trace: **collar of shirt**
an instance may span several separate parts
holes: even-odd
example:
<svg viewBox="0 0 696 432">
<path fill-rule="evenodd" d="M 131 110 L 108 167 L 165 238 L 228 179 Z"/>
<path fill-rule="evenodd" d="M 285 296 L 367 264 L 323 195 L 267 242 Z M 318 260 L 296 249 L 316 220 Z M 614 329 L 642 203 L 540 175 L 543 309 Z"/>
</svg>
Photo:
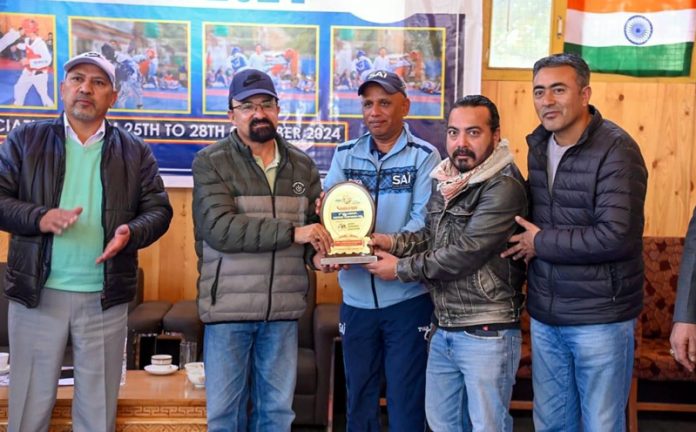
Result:
<svg viewBox="0 0 696 432">
<path fill-rule="evenodd" d="M 274 139 L 274 149 L 275 155 L 273 159 L 268 165 L 264 167 L 263 162 L 261 158 L 255 155 L 253 155 L 254 159 L 257 163 L 262 169 L 267 170 L 271 168 L 274 168 L 278 166 L 280 162 L 280 154 L 279 154 L 277 142 Z"/>
<path fill-rule="evenodd" d="M 105 121 L 103 120 L 98 130 L 83 143 L 79 138 L 75 132 L 70 125 L 66 114 L 64 112 L 64 122 L 65 132 L 66 138 L 70 138 L 79 143 L 82 147 L 87 147 L 103 139 L 105 134 Z"/>
</svg>

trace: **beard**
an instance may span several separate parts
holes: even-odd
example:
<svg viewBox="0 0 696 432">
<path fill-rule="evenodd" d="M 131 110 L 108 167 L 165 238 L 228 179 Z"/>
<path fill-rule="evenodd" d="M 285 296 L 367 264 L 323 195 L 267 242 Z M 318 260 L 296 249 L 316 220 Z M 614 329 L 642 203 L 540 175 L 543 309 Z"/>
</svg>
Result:
<svg viewBox="0 0 696 432">
<path fill-rule="evenodd" d="M 252 141 L 262 143 L 275 139 L 277 137 L 277 133 L 276 129 L 270 121 L 266 119 L 255 119 L 250 122 L 249 127 L 249 137 Z"/>
<path fill-rule="evenodd" d="M 453 152 L 449 157 L 454 167 L 455 167 L 462 173 L 466 172 L 472 169 L 476 166 L 476 154 L 472 151 L 466 148 L 456 148 Z M 472 160 L 472 162 L 467 162 L 456 158 L 460 156 L 465 156 Z"/>
</svg>

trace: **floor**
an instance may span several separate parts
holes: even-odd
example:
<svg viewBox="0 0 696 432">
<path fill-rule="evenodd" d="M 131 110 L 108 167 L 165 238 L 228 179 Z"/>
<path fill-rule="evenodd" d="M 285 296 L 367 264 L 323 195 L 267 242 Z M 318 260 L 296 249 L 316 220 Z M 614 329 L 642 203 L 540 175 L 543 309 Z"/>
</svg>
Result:
<svg viewBox="0 0 696 432">
<path fill-rule="evenodd" d="M 678 402 L 696 404 L 696 381 L 688 382 L 640 382 L 638 396 L 639 400 L 659 402 Z M 638 424 L 640 432 L 687 432 L 696 431 L 696 413 L 681 413 L 639 412 Z M 337 391 L 334 403 L 334 419 L 332 432 L 345 432 L 345 396 Z M 514 432 L 534 432 L 531 411 L 513 411 L 514 424 L 513 428 Z M 530 381 L 521 379 L 516 385 L 513 392 L 513 399 L 528 400 L 532 398 Z M 317 432 L 327 430 L 320 428 L 293 428 L 293 432 Z M 386 408 L 382 408 L 382 431 L 388 432 Z M 345 385 L 342 380 L 337 379 L 336 387 Z"/>
<path fill-rule="evenodd" d="M 643 401 L 666 402 L 676 402 L 696 404 L 696 380 L 689 382 L 640 382 L 638 386 L 638 399 Z M 639 432 L 689 432 L 696 431 L 696 413 L 678 413 L 640 412 L 638 419 Z M 334 395 L 334 418 L 332 432 L 345 432 L 345 394 L 337 390 Z M 534 432 L 531 411 L 513 411 L 514 422 L 513 427 L 513 432 Z M 532 400 L 532 391 L 531 380 L 525 379 L 519 379 L 513 390 L 513 399 L 522 400 Z M 335 389 L 344 389 L 342 362 L 336 362 Z M 312 432 L 327 431 L 328 429 L 318 428 L 293 427 L 292 432 Z M 386 408 L 382 408 L 382 432 L 389 431 L 386 412 Z M 339 346 L 337 356 L 341 355 Z"/>
<path fill-rule="evenodd" d="M 696 414 L 686 413 L 639 413 L 639 426 L 640 432 L 688 432 L 696 430 Z M 530 412 L 513 412 L 514 424 L 513 428 L 514 432 L 530 432 L 534 431 Z M 334 420 L 333 432 L 345 432 L 345 416 L 339 415 Z M 293 427 L 292 432 L 322 432 L 326 430 L 322 428 L 298 427 Z M 382 431 L 386 432 L 390 430 L 387 425 L 386 415 L 383 415 Z"/>
</svg>

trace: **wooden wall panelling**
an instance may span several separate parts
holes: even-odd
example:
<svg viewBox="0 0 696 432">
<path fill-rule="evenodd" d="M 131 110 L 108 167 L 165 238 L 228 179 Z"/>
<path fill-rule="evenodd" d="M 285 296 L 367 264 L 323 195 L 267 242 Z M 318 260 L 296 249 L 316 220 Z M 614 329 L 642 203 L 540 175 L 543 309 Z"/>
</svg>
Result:
<svg viewBox="0 0 696 432">
<path fill-rule="evenodd" d="M 342 292 L 338 284 L 337 273 L 329 273 L 325 274 L 321 272 L 316 272 L 317 280 L 317 304 L 326 303 L 341 303 L 342 299 Z"/>
<path fill-rule="evenodd" d="M 593 83 L 593 102 L 606 118 L 615 122 L 624 129 L 638 142 L 649 171 L 648 188 L 646 200 L 646 234 L 661 236 L 676 236 L 684 234 L 691 208 L 689 201 L 689 184 L 694 172 L 691 162 L 694 142 L 694 84 L 637 83 Z"/>
<path fill-rule="evenodd" d="M 531 82 L 515 81 L 483 81 L 482 86 L 482 94 L 490 98 L 498 108 L 501 119 L 501 136 L 508 139 L 517 164 L 526 178 L 527 172 L 527 151 L 526 136 L 536 128 L 539 122 L 534 109 L 531 91 L 532 87 Z"/>
<path fill-rule="evenodd" d="M 10 237 L 9 234 L 3 231 L 0 231 L 0 261 L 5 262 L 7 262 L 7 254 L 9 246 L 9 241 Z"/>
<path fill-rule="evenodd" d="M 146 285 L 145 289 L 146 299 L 159 299 L 173 301 L 184 299 L 194 299 L 196 295 L 197 261 L 195 253 L 192 214 L 191 210 L 192 194 L 191 189 L 169 189 L 168 191 L 173 210 L 173 218 L 168 231 L 159 241 L 140 252 L 141 265 L 146 271 Z"/>
</svg>

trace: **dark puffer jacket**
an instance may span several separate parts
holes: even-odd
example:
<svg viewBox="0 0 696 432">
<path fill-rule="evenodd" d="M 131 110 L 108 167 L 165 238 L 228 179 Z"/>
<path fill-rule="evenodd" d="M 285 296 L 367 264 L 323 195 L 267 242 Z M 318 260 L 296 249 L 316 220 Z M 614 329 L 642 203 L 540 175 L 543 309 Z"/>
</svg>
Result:
<svg viewBox="0 0 696 432">
<path fill-rule="evenodd" d="M 528 159 L 532 222 L 542 229 L 535 238 L 536 257 L 530 263 L 528 270 L 528 293 L 527 308 L 532 318 L 551 325 L 575 325 L 619 322 L 637 317 L 642 309 L 643 264 L 642 257 L 642 238 L 644 226 L 644 205 L 647 183 L 647 170 L 638 145 L 625 131 L 615 124 L 602 118 L 598 110 L 590 105 L 591 121 L 576 145 L 568 149 L 559 163 L 552 191 L 549 192 L 547 176 L 547 144 L 551 133 L 540 126 L 526 138 L 529 146 Z"/>
<path fill-rule="evenodd" d="M 49 275 L 53 235 L 40 233 L 39 221 L 47 211 L 59 205 L 65 174 L 65 130 L 62 115 L 54 120 L 40 121 L 24 125 L 12 131 L 4 144 L 0 145 L 0 229 L 11 232 L 5 288 L 5 296 L 28 307 L 35 307 L 39 304 L 41 291 Z M 102 152 L 101 173 L 103 191 L 102 220 L 105 246 L 119 225 L 128 224 L 131 233 L 129 244 L 114 257 L 106 261 L 104 268 L 104 285 L 102 295 L 102 307 L 106 309 L 112 306 L 128 302 L 134 297 L 137 285 L 137 250 L 151 244 L 167 231 L 172 215 L 172 210 L 154 157 L 149 147 L 133 135 L 111 126 L 107 121 Z"/>
<path fill-rule="evenodd" d="M 192 168 L 194 178 L 193 207 L 196 252 L 198 257 L 198 310 L 202 321 L 208 323 L 234 321 L 291 320 L 299 318 L 305 309 L 308 284 L 305 263 L 312 248 L 293 243 L 294 227 L 320 221 L 315 212 L 315 201 L 321 191 L 319 174 L 311 158 L 298 149 L 277 138 L 280 159 L 273 193 L 270 188 L 265 175 L 255 161 L 249 148 L 240 141 L 234 131 L 230 136 L 198 152 Z"/>
</svg>

